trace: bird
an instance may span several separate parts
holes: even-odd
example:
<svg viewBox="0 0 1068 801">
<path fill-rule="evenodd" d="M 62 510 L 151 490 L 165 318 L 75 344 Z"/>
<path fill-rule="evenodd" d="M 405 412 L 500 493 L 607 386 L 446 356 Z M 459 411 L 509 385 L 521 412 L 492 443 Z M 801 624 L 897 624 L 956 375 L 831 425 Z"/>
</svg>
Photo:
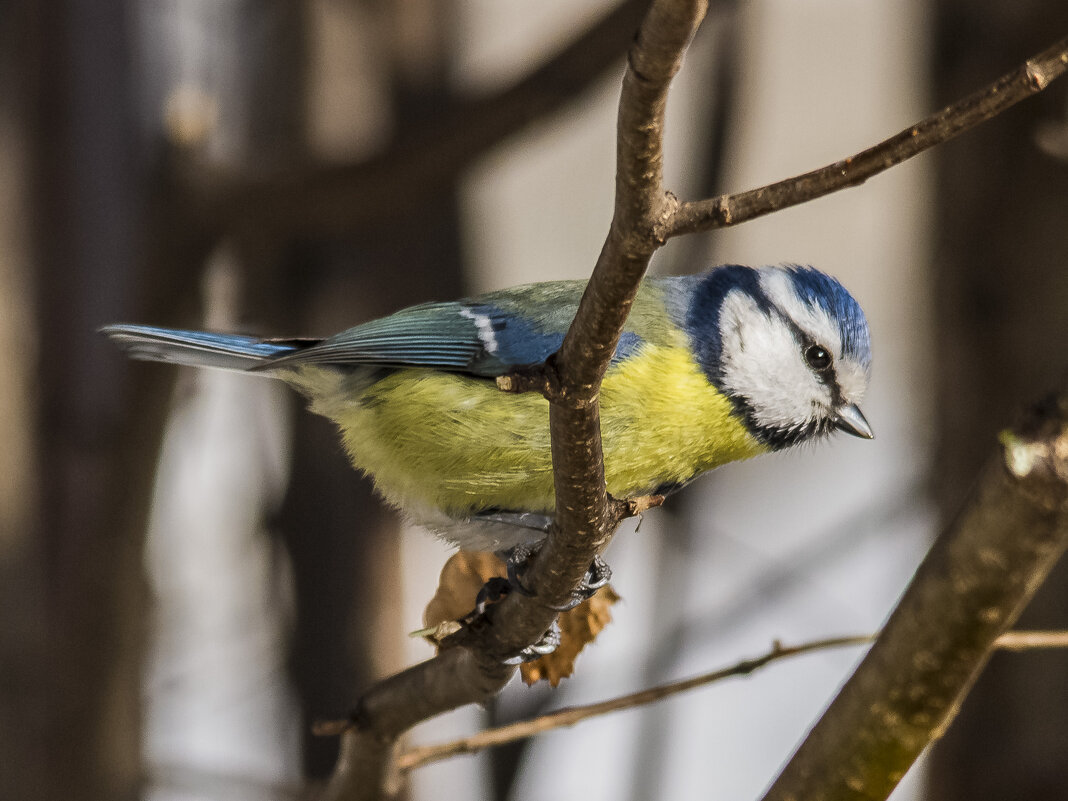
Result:
<svg viewBox="0 0 1068 801">
<path fill-rule="evenodd" d="M 559 348 L 586 286 L 580 279 L 527 284 L 456 301 L 423 303 L 356 326 L 326 339 L 278 339 L 127 324 L 108 325 L 100 330 L 134 359 L 231 370 L 281 379 L 307 397 L 310 410 L 335 422 L 353 466 L 371 477 L 380 495 L 412 520 L 460 548 L 505 553 L 543 541 L 551 527 L 555 505 L 547 401 L 539 394 L 501 392 L 495 380 L 520 368 L 541 363 Z M 602 383 L 599 399 L 607 492 L 619 499 L 670 494 L 701 474 L 726 463 L 809 443 L 836 431 L 871 440 L 873 431 L 859 408 L 872 373 L 869 327 L 860 305 L 838 280 L 812 267 L 793 264 L 754 267 L 730 263 L 690 275 L 647 277 L 642 281 Z"/>
</svg>

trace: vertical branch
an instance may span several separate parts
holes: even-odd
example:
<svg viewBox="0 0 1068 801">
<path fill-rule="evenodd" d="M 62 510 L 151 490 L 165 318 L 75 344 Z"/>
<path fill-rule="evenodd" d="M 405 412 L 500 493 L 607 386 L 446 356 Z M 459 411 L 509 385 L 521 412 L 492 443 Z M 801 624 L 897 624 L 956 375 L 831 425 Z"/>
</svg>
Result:
<svg viewBox="0 0 1068 801">
<path fill-rule="evenodd" d="M 631 49 L 620 104 L 617 152 L 617 184 L 615 213 L 608 237 L 576 316 L 554 363 L 550 415 L 557 494 L 557 522 L 528 577 L 537 597 L 513 594 L 490 610 L 493 625 L 459 634 L 453 647 L 430 660 L 380 682 L 365 693 L 353 715 L 353 729 L 345 734 L 340 761 L 325 796 L 332 799 L 374 798 L 380 796 L 396 738 L 415 723 L 467 703 L 481 701 L 497 693 L 511 677 L 515 669 L 500 662 L 540 638 L 582 577 L 594 556 L 606 545 L 624 513 L 618 508 L 610 508 L 605 487 L 597 402 L 600 384 L 652 252 L 658 247 L 657 227 L 674 206 L 661 184 L 663 118 L 668 86 L 681 65 L 682 55 L 707 8 L 706 0 L 656 0 Z"/>
<path fill-rule="evenodd" d="M 672 0 L 653 4 L 629 53 L 620 99 L 617 127 L 617 170 L 614 214 L 610 230 L 574 320 L 554 361 L 556 390 L 551 396 L 550 424 L 557 505 L 555 527 L 531 573 L 531 583 L 549 603 L 562 602 L 587 569 L 591 557 L 605 548 L 618 524 L 620 511 L 610 509 L 605 488 L 598 399 L 601 380 L 614 352 L 627 315 L 653 252 L 662 244 L 657 232 L 678 204 L 662 185 L 664 115 L 670 82 L 681 66 L 683 54 L 707 9 L 707 0 Z"/>
</svg>

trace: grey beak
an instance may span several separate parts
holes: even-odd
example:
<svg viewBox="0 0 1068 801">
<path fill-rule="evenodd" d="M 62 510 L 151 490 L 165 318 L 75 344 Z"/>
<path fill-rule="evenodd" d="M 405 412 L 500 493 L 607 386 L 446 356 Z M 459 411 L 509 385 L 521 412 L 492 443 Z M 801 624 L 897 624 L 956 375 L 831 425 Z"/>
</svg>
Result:
<svg viewBox="0 0 1068 801">
<path fill-rule="evenodd" d="M 866 439 L 874 439 L 874 433 L 858 406 L 851 404 L 837 409 L 834 421 L 835 428 L 855 436 Z"/>
</svg>

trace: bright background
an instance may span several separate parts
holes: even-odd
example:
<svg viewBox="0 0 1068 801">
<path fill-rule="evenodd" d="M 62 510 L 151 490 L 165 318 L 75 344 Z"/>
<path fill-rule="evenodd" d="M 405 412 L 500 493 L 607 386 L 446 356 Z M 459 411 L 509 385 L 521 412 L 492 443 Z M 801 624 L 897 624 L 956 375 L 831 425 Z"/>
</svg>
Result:
<svg viewBox="0 0 1068 801">
<path fill-rule="evenodd" d="M 526 282 L 589 275 L 612 217 L 615 105 L 629 30 L 590 50 L 517 112 L 488 111 L 463 101 L 502 93 L 617 6 L 607 2 L 484 0 L 257 0 L 63 0 L 41 10 L 32 0 L 0 1 L 0 327 L 11 346 L 0 355 L 0 728 L 1 798 L 300 799 L 332 768 L 337 743 L 309 735 L 311 720 L 343 716 L 369 682 L 432 654 L 412 637 L 449 550 L 381 508 L 345 461 L 330 425 L 309 416 L 284 387 L 247 377 L 127 363 L 92 331 L 115 320 L 320 336 L 404 306 Z M 728 230 L 674 241 L 654 258 L 653 271 L 679 274 L 722 263 L 810 263 L 840 278 L 867 310 L 876 365 L 864 411 L 878 435 L 874 443 L 846 438 L 717 470 L 618 535 L 608 554 L 622 598 L 611 624 L 559 690 L 513 684 L 487 709 L 465 709 L 417 727 L 410 741 L 428 744 L 562 706 L 599 700 L 760 655 L 772 645 L 877 630 L 940 526 L 958 506 L 998 428 L 1063 374 L 1068 333 L 1068 89 L 1059 84 L 978 131 L 853 189 Z M 903 0 L 715 1 L 671 92 L 665 185 L 686 199 L 750 188 L 825 164 L 869 146 L 993 79 L 1068 30 L 1068 9 L 1036 3 L 997 4 Z M 411 775 L 408 798 L 619 799 L 758 798 L 862 654 L 857 648 L 806 656 L 653 706 L 550 733 L 534 742 L 424 768 Z M 1061 654 L 998 656 L 926 771 L 912 771 L 894 798 L 1068 798 L 1068 672 Z M 1055 572 L 1028 624 L 1064 626 L 1068 596 Z"/>
</svg>

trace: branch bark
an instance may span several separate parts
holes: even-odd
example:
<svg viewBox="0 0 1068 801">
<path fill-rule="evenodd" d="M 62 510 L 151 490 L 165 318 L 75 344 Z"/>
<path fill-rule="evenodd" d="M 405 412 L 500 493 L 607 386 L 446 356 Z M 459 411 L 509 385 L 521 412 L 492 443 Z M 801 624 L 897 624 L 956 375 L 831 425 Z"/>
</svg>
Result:
<svg viewBox="0 0 1068 801">
<path fill-rule="evenodd" d="M 935 543 L 870 651 L 764 797 L 766 801 L 853 799 L 886 799 L 925 747 L 949 727 L 962 701 L 988 659 L 997 637 L 1012 624 L 1068 544 L 1068 396 L 1067 392 L 1035 409 L 1018 428 L 1002 434 L 1000 451 L 987 468 L 959 519 Z"/>
<path fill-rule="evenodd" d="M 638 33 L 623 81 L 617 127 L 617 170 L 614 214 L 609 233 L 569 331 L 549 367 L 554 372 L 557 391 L 551 396 L 550 419 L 556 500 L 555 526 L 530 573 L 531 588 L 546 602 L 557 606 L 565 602 L 595 556 L 606 547 L 618 523 L 629 513 L 621 504 L 610 504 L 605 488 L 598 399 L 601 380 L 614 351 L 635 295 L 653 253 L 659 245 L 653 232 L 675 210 L 674 200 L 662 188 L 662 138 L 668 86 L 681 65 L 682 56 L 707 9 L 705 0 L 656 1 Z"/>
</svg>

